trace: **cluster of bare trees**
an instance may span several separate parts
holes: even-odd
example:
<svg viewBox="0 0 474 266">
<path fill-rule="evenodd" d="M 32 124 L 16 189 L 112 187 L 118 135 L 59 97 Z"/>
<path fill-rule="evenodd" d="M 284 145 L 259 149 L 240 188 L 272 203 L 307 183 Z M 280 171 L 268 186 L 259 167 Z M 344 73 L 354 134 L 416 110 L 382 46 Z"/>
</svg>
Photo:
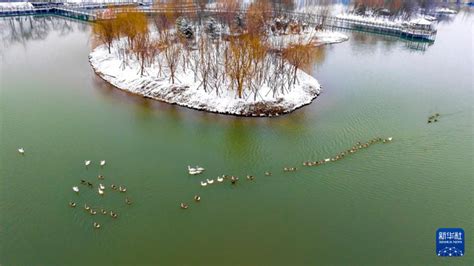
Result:
<svg viewBox="0 0 474 266">
<path fill-rule="evenodd" d="M 99 41 L 107 45 L 110 54 L 112 45 L 117 45 L 115 50 L 126 66 L 133 57 L 140 65 L 140 75 L 155 75 L 160 78 L 168 78 L 170 83 L 182 82 L 179 78 L 193 79 L 200 89 L 218 96 L 230 89 L 237 98 L 263 97 L 261 88 L 272 88 L 264 93 L 271 93 L 275 96 L 287 93 L 298 83 L 298 70 L 307 64 L 313 47 L 309 44 L 297 43 L 290 45 L 282 45 L 278 50 L 268 44 L 268 36 L 270 32 L 271 6 L 267 0 L 255 0 L 243 13 L 237 0 L 221 2 L 229 8 L 212 18 L 199 19 L 191 14 L 180 13 L 179 9 L 165 8 L 151 19 L 152 24 L 142 12 L 123 12 L 114 15 L 114 19 L 97 21 L 93 31 Z M 152 68 L 157 73 L 146 73 Z M 150 28 L 154 29 L 152 35 Z"/>
</svg>

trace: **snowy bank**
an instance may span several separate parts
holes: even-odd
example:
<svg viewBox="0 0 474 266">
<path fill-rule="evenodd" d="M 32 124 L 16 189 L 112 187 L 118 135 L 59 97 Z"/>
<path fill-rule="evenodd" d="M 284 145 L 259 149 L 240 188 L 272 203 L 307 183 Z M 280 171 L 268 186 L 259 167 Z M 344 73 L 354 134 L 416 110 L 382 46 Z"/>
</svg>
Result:
<svg viewBox="0 0 474 266">
<path fill-rule="evenodd" d="M 120 43 L 116 42 L 112 47 L 112 51 L 109 55 L 106 45 L 98 46 L 90 53 L 89 60 L 96 73 L 106 81 L 120 89 L 150 98 L 195 109 L 218 113 L 245 116 L 277 116 L 294 110 L 310 103 L 320 94 L 321 88 L 317 80 L 301 70 L 297 70 L 297 81 L 291 90 L 277 89 L 273 88 L 267 83 L 260 84 L 257 90 L 245 87 L 243 98 L 238 98 L 235 90 L 231 90 L 230 80 L 221 84 L 221 88 L 214 90 L 204 89 L 199 80 L 189 67 L 184 70 L 181 66 L 175 74 L 175 81 L 173 85 L 167 73 L 167 67 L 162 64 L 161 69 L 166 75 L 159 76 L 160 66 L 156 62 L 145 68 L 144 75 L 140 76 L 140 65 L 134 56 L 130 56 L 125 64 L 123 59 L 119 58 Z M 332 41 L 342 36 L 331 38 L 326 34 L 326 40 Z M 283 79 L 287 82 L 291 79 L 283 74 Z M 286 62 L 286 68 L 291 69 L 290 65 Z M 274 71 L 271 67 L 268 71 Z"/>
</svg>

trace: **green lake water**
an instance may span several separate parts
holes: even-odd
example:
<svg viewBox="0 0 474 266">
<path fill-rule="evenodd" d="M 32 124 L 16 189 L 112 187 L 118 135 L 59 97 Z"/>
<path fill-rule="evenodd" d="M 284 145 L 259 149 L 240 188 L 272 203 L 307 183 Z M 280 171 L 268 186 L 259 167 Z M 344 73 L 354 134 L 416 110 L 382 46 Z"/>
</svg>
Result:
<svg viewBox="0 0 474 266">
<path fill-rule="evenodd" d="M 114 89 L 95 75 L 87 60 L 91 50 L 90 25 L 57 17 L 27 17 L 0 19 L 0 265 L 7 265 L 192 265 L 474 265 L 473 17 L 464 11 L 451 21 L 439 23 L 436 41 L 430 46 L 386 36 L 347 31 L 350 41 L 324 47 L 324 57 L 313 67 L 313 73 L 325 90 L 312 104 L 280 118 L 242 118 L 206 113 L 149 100 Z M 435 252 L 435 231 L 441 227 L 462 227 L 466 234 L 466 252 L 463 258 L 439 258 Z M 347 149 L 358 141 L 366 141 L 377 136 L 394 138 L 392 143 L 374 145 L 343 160 L 312 168 L 305 168 L 300 164 L 306 160 L 320 160 Z M 107 188 L 103 197 L 81 185 L 79 196 L 70 189 L 84 178 L 97 184 L 97 174 L 104 174 L 104 184 L 123 184 L 134 204 L 126 206 L 123 195 Z M 236 175 L 242 178 L 235 187 L 227 183 L 200 187 L 199 181 L 222 174 Z M 98 214 L 93 216 L 82 210 L 83 203 L 115 210 L 120 216 L 116 219 Z M 186 165 L 200 165 L 208 169 L 202 176 L 188 176 Z M 439 123 L 427 124 L 427 117 L 437 112 L 441 114 Z M 281 171 L 286 166 L 300 169 L 292 174 Z M 185 211 L 179 208 L 179 202 L 187 202 L 191 207 Z M 108 161 L 103 170 L 97 165 L 102 158 Z M 102 229 L 93 230 L 93 221 L 101 223 Z M 255 181 L 244 180 L 247 174 L 256 175 Z M 203 199 L 197 204 L 192 201 L 196 193 Z M 68 201 L 74 201 L 80 206 L 70 209 Z M 18 147 L 25 147 L 25 156 L 18 154 Z M 90 167 L 83 166 L 86 159 L 94 161 Z M 264 171 L 271 171 L 273 176 L 263 176 Z"/>
</svg>

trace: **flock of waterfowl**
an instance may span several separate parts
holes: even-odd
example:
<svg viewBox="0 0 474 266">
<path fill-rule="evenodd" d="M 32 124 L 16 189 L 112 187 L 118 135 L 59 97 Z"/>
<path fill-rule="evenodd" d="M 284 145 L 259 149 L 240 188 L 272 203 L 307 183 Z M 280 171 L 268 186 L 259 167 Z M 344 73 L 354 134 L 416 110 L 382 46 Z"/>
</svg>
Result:
<svg viewBox="0 0 474 266">
<path fill-rule="evenodd" d="M 86 203 L 84 205 L 84 210 L 91 215 L 96 215 L 99 210 L 102 215 L 108 215 L 113 218 L 116 219 L 118 216 L 117 212 L 112 210 L 107 210 L 102 207 L 93 208 Z M 110 186 L 111 191 L 117 191 L 117 193 L 123 193 L 127 192 L 127 188 L 125 186 L 121 185 L 118 186 L 112 183 Z M 102 197 L 105 195 L 106 186 L 103 183 L 103 181 L 97 184 L 97 194 Z M 89 190 L 94 189 L 94 185 L 92 182 L 82 179 L 80 181 L 80 185 L 85 186 Z M 79 195 L 81 190 L 78 185 L 72 187 L 73 192 Z M 131 205 L 132 203 L 131 199 L 127 196 L 125 196 L 125 205 Z M 101 224 L 94 221 L 92 227 L 97 229 L 101 228 Z M 91 165 L 92 161 L 90 160 L 85 160 L 84 164 L 87 169 Z M 99 165 L 102 169 L 106 165 L 106 161 L 104 160 L 99 161 Z M 17 150 L 21 155 L 25 155 L 25 148 L 18 148 Z M 69 207 L 76 208 L 77 204 L 73 201 L 69 201 Z M 97 177 L 98 180 L 103 180 L 106 178 L 102 175 L 100 173 Z"/>
<path fill-rule="evenodd" d="M 313 161 L 304 161 L 301 165 L 308 167 L 315 166 L 319 166 L 327 163 L 334 162 L 338 161 L 350 155 L 355 154 L 358 150 L 369 148 L 371 145 L 379 143 L 388 143 L 392 141 L 393 137 L 384 138 L 378 137 L 368 141 L 364 143 L 358 142 L 350 148 L 339 153 L 333 156 L 328 157 L 324 159 Z M 225 180 L 229 180 L 232 185 L 235 185 L 239 181 L 239 177 L 232 175 L 224 175 L 217 176 L 216 180 L 207 178 L 200 181 L 200 187 L 206 187 L 215 183 L 224 183 Z M 193 168 L 193 167 L 188 166 L 188 175 L 198 175 L 204 172 L 205 169 L 197 166 Z M 296 167 L 283 167 L 283 172 L 294 172 L 299 169 Z M 180 206 L 183 209 L 188 209 L 189 205 L 181 201 Z M 252 175 L 246 175 L 246 180 L 251 181 L 255 179 L 256 177 Z M 194 199 L 197 203 L 201 200 L 201 196 L 195 194 Z M 273 174 L 267 170 L 264 174 L 266 176 L 270 176 Z"/>
<path fill-rule="evenodd" d="M 428 124 L 438 122 L 440 117 L 440 114 L 439 113 L 435 113 L 435 114 L 428 117 L 428 122 L 427 122 Z"/>
<path fill-rule="evenodd" d="M 350 148 L 327 158 L 314 161 L 305 161 L 301 164 L 306 167 L 319 166 L 328 163 L 338 161 L 361 150 L 369 147 L 374 144 L 381 143 L 387 143 L 392 141 L 392 137 L 384 138 L 379 137 L 370 140 L 365 143 L 358 142 Z M 237 184 L 239 177 L 232 175 L 224 175 L 217 176 L 215 180 L 207 178 L 199 182 L 201 187 L 206 187 L 210 185 L 224 183 L 227 179 L 233 185 Z M 118 214 L 112 210 L 108 211 L 103 208 L 93 208 L 86 204 L 85 204 L 83 209 L 92 215 L 96 215 L 98 209 L 102 215 L 109 215 L 113 218 L 117 218 Z M 198 166 L 192 167 L 188 165 L 187 169 L 189 175 L 199 175 L 205 172 L 205 168 Z M 124 193 L 128 190 L 125 186 L 121 185 L 110 184 L 111 191 L 116 191 L 120 193 Z M 106 186 L 101 181 L 97 185 L 97 192 L 100 197 L 105 195 Z M 95 185 L 91 182 L 83 179 L 84 180 L 80 180 L 80 185 L 86 186 L 89 189 L 93 189 Z M 283 172 L 294 172 L 299 169 L 296 167 L 283 167 Z M 440 114 L 436 114 L 429 117 L 428 123 L 436 122 Z M 180 209 L 188 209 L 189 207 L 188 203 L 180 202 Z M 193 198 L 195 202 L 201 202 L 201 196 L 196 194 Z M 73 186 L 72 189 L 76 194 L 79 194 L 80 190 L 79 186 Z M 256 177 L 252 175 L 246 175 L 246 180 L 253 181 Z M 89 160 L 84 161 L 84 165 L 88 168 L 93 163 Z M 93 221 L 93 227 L 97 229 L 101 227 L 100 223 Z M 106 164 L 106 160 L 101 160 L 99 164 L 102 169 Z M 125 202 L 128 206 L 133 202 L 127 197 L 125 197 Z M 68 203 L 71 208 L 76 208 L 76 203 L 72 201 Z M 24 156 L 25 151 L 24 148 L 19 148 L 18 152 Z M 264 176 L 272 176 L 271 171 L 265 171 Z M 98 180 L 103 180 L 106 178 L 102 175 L 97 175 Z"/>
<path fill-rule="evenodd" d="M 83 209 L 88 213 L 93 216 L 99 213 L 106 216 L 109 216 L 114 219 L 118 218 L 118 213 L 113 210 L 108 210 L 103 207 L 91 207 L 89 204 L 85 203 Z M 79 194 L 81 190 L 78 186 L 84 186 L 88 190 L 94 190 L 95 185 L 91 182 L 82 178 L 80 181 L 80 185 L 74 186 L 73 185 L 72 190 L 77 194 Z M 97 194 L 101 197 L 103 197 L 107 188 L 102 180 L 106 180 L 105 179 L 104 175 L 100 174 L 96 178 L 101 181 L 97 184 Z M 126 193 L 127 189 L 125 186 L 121 185 L 110 184 L 110 189 L 111 193 Z M 95 221 L 93 223 L 93 228 L 97 229 L 101 228 L 101 224 Z M 125 205 L 131 205 L 132 203 L 129 197 L 125 196 Z M 75 201 L 70 201 L 69 206 L 74 209 L 77 205 Z M 101 160 L 99 164 L 102 169 L 106 164 L 106 160 Z M 84 161 L 84 165 L 88 168 L 92 162 L 89 160 Z"/>
</svg>

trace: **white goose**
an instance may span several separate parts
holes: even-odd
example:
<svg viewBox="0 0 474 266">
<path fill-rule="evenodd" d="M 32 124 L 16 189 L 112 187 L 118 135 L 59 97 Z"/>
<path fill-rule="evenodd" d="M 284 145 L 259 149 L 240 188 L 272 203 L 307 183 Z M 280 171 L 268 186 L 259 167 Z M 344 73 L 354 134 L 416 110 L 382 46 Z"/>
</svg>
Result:
<svg viewBox="0 0 474 266">
<path fill-rule="evenodd" d="M 91 161 L 90 160 L 86 160 L 84 161 L 85 165 L 85 166 L 89 166 L 91 163 Z"/>
<path fill-rule="evenodd" d="M 207 182 L 203 181 L 201 181 L 201 186 L 203 187 L 207 186 Z"/>
<path fill-rule="evenodd" d="M 72 188 L 74 192 L 78 193 L 79 192 L 79 188 L 77 186 L 73 186 Z"/>
<path fill-rule="evenodd" d="M 18 152 L 23 155 L 25 152 L 24 148 L 20 148 L 19 147 Z"/>
<path fill-rule="evenodd" d="M 208 184 L 213 184 L 214 182 L 214 180 L 212 179 L 208 179 L 206 180 Z"/>
<path fill-rule="evenodd" d="M 101 167 L 105 166 L 106 162 L 105 160 L 101 160 L 100 163 L 100 164 Z"/>
<path fill-rule="evenodd" d="M 224 178 L 219 176 L 218 178 L 217 176 L 217 181 L 220 183 L 224 181 Z"/>
</svg>

